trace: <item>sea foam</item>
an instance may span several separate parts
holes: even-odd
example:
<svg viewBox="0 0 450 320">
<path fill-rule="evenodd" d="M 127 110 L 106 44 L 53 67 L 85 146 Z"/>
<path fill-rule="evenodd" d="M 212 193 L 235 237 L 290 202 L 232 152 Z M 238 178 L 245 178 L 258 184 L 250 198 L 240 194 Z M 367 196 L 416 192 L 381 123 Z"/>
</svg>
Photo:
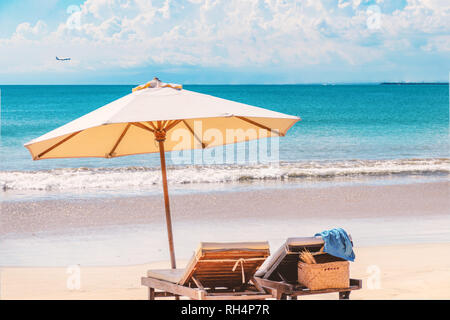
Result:
<svg viewBox="0 0 450 320">
<path fill-rule="evenodd" d="M 445 158 L 437 159 L 413 159 L 322 161 L 284 162 L 277 164 L 232 165 L 188 166 L 173 166 L 168 168 L 168 179 L 170 184 L 179 184 L 236 183 L 246 181 L 292 181 L 304 179 L 313 180 L 319 180 L 343 177 L 376 176 L 405 175 L 446 175 L 450 173 L 450 159 Z M 161 184 L 161 175 L 159 167 L 139 167 L 129 166 L 118 168 L 69 168 L 34 171 L 0 171 L 0 185 L 3 191 L 14 190 L 76 191 L 103 190 L 121 190 L 138 189 Z"/>
</svg>

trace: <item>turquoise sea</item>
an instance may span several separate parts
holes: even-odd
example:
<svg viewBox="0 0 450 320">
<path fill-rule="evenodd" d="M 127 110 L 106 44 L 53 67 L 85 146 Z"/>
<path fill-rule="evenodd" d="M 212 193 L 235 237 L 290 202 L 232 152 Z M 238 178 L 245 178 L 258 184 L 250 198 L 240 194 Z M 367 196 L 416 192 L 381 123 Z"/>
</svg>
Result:
<svg viewBox="0 0 450 320">
<path fill-rule="evenodd" d="M 181 187 L 213 184 L 218 185 L 249 183 L 256 185 L 260 182 L 282 185 L 287 182 L 306 183 L 373 177 L 398 177 L 446 178 L 449 172 L 449 85 L 188 85 L 183 88 L 302 117 L 302 121 L 298 122 L 279 143 L 279 166 L 263 164 L 221 164 L 206 166 L 172 166 L 169 175 L 170 184 Z M 92 193 L 108 190 L 120 193 L 124 192 L 148 190 L 159 185 L 159 155 L 154 154 L 108 159 L 65 159 L 33 161 L 22 144 L 131 92 L 134 85 L 103 86 L 93 85 L 71 86 L 1 86 L 1 136 L 0 191 L 6 199 L 15 195 L 65 193 Z"/>
</svg>

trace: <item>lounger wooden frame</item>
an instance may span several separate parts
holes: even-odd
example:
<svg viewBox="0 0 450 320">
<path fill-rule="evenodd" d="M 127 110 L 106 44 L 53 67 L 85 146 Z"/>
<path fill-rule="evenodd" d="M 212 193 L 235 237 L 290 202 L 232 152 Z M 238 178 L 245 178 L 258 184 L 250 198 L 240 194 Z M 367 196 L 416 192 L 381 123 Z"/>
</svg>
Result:
<svg viewBox="0 0 450 320">
<path fill-rule="evenodd" d="M 263 288 L 272 293 L 273 297 L 277 299 L 284 299 L 293 298 L 298 299 L 299 296 L 305 295 L 329 293 L 335 292 L 339 294 L 339 300 L 348 299 L 352 290 L 357 290 L 362 288 L 362 280 L 356 279 L 350 279 L 349 288 L 344 288 L 317 290 L 311 290 L 297 283 L 297 265 L 300 251 L 307 249 L 312 252 L 318 251 L 323 247 L 324 241 L 319 237 L 311 238 L 289 238 L 283 246 L 278 250 L 274 254 L 267 262 L 263 269 L 259 270 L 255 275 L 255 279 Z"/>
<path fill-rule="evenodd" d="M 202 243 L 190 261 L 185 269 L 167 270 L 150 270 L 146 277 L 142 277 L 141 283 L 149 288 L 148 300 L 164 297 L 176 297 L 185 296 L 191 299 L 200 300 L 256 300 L 269 298 L 273 295 L 264 290 L 254 278 L 254 274 L 269 255 L 269 246 L 267 242 L 259 242 L 255 243 Z M 164 273 L 176 275 L 172 278 L 164 277 Z"/>
</svg>

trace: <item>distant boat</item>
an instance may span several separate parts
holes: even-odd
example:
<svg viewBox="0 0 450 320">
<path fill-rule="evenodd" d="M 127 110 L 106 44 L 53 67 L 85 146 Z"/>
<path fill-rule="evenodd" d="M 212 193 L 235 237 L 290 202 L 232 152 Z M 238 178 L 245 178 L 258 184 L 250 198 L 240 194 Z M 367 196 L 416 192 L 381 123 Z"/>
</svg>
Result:
<svg viewBox="0 0 450 320">
<path fill-rule="evenodd" d="M 56 56 L 56 60 L 59 61 L 69 61 L 72 59 L 70 58 L 60 58 Z"/>
</svg>

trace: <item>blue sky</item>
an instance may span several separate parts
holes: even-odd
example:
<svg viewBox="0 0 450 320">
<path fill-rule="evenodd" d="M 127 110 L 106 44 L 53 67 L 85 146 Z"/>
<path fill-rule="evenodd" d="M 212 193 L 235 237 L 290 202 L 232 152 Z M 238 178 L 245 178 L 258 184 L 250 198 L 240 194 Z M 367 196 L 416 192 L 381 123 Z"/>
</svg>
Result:
<svg viewBox="0 0 450 320">
<path fill-rule="evenodd" d="M 22 0 L 0 0 L 0 84 L 138 83 L 145 82 L 157 74 L 163 81 L 186 83 L 342 83 L 396 81 L 448 81 L 450 68 L 450 1 L 446 0 L 151 0 L 46 0 L 42 1 Z M 57 62 L 55 56 L 72 57 L 71 62 Z"/>
</svg>

